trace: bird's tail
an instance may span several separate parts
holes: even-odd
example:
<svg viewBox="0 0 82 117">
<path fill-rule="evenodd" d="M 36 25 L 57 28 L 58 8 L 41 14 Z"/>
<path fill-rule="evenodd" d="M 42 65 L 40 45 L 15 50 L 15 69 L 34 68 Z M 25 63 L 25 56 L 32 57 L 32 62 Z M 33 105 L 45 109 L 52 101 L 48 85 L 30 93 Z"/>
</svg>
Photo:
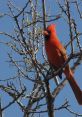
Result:
<svg viewBox="0 0 82 117">
<path fill-rule="evenodd" d="M 64 73 L 66 76 L 71 87 L 74 93 L 77 100 L 80 105 L 82 105 L 82 92 L 77 83 L 74 79 L 73 73 L 71 69 L 70 70 L 69 65 L 67 65 L 65 69 Z"/>
</svg>

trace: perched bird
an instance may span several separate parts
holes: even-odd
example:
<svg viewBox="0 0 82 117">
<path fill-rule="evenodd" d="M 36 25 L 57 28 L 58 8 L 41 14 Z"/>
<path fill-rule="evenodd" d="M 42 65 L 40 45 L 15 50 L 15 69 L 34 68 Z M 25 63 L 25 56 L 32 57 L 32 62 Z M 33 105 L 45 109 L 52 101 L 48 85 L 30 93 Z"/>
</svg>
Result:
<svg viewBox="0 0 82 117">
<path fill-rule="evenodd" d="M 64 47 L 58 38 L 56 32 L 56 25 L 54 24 L 52 24 L 48 26 L 43 32 L 45 39 L 45 48 L 47 56 L 49 62 L 52 67 L 58 69 L 62 67 L 66 61 L 67 61 L 68 57 L 66 53 L 66 51 Z M 73 73 L 69 66 L 69 64 L 66 64 L 65 68 L 63 69 L 63 73 L 64 73 L 72 89 L 79 104 L 82 105 L 82 92 L 78 85 L 74 79 Z M 60 77 L 62 73 L 60 71 L 59 75 Z"/>
</svg>

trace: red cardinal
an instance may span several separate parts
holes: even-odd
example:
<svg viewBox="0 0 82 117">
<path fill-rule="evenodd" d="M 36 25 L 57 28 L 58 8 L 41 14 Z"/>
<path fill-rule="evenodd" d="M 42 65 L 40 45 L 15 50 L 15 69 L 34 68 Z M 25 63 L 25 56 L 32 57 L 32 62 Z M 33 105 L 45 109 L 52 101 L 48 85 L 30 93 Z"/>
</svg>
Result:
<svg viewBox="0 0 82 117">
<path fill-rule="evenodd" d="M 48 29 L 45 29 L 43 33 L 45 37 L 45 48 L 48 59 L 48 60 L 51 65 L 52 66 L 57 69 L 59 69 L 67 60 L 68 59 L 65 48 L 64 47 L 59 40 L 56 33 L 56 26 L 53 24 L 50 25 L 46 28 Z M 63 71 L 66 77 L 67 78 L 72 89 L 79 104 L 81 105 L 82 103 L 82 92 L 74 79 L 73 73 L 68 64 L 65 66 L 65 69 Z"/>
</svg>

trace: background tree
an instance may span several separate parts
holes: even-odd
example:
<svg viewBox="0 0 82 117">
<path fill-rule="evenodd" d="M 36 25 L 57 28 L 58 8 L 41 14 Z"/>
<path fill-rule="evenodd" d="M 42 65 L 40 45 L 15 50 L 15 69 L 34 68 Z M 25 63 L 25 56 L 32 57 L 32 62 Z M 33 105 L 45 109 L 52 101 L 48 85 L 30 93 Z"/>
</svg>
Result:
<svg viewBox="0 0 82 117">
<path fill-rule="evenodd" d="M 56 116 L 58 115 L 54 114 L 58 112 L 59 116 L 61 112 L 62 112 L 64 116 L 66 112 L 66 117 L 70 115 L 75 116 L 82 116 L 79 111 L 82 108 L 76 104 L 76 109 L 72 107 L 72 103 L 68 100 L 70 95 L 68 94 L 71 89 L 71 88 L 66 87 L 66 91 L 63 91 L 63 88 L 66 86 L 67 82 L 66 78 L 61 79 L 63 80 L 58 79 L 58 81 L 54 82 L 53 81 L 54 78 L 58 78 L 57 74 L 59 73 L 57 72 L 53 72 L 53 71 L 50 67 L 48 62 L 46 58 L 44 47 L 44 38 L 42 34 L 42 29 L 43 31 L 47 24 L 55 23 L 56 21 L 57 27 L 57 32 L 59 36 L 60 39 L 65 46 L 66 49 L 69 57 L 69 61 L 72 69 L 75 72 L 76 76 L 79 74 L 79 80 L 80 80 L 79 84 L 82 80 L 81 81 L 81 76 L 80 74 L 76 68 L 80 65 L 80 69 L 79 70 L 81 69 L 82 51 L 81 45 L 82 41 L 81 39 L 82 35 L 81 29 L 82 17 L 82 13 L 81 15 L 82 10 L 81 6 L 82 4 L 82 0 L 55 0 L 57 1 L 51 0 L 32 0 L 20 1 L 20 4 L 18 0 L 13 1 L 9 1 L 8 0 L 7 5 L 6 9 L 3 2 L 2 5 L 6 10 L 1 10 L 0 18 L 0 23 L 2 27 L 0 30 L 0 41 L 2 47 L 6 49 L 7 54 L 6 59 L 7 57 L 6 63 L 7 61 L 10 66 L 10 68 L 4 67 L 4 70 L 7 71 L 7 76 L 6 74 L 4 79 L 1 75 L 0 82 L 1 97 L 0 100 L 0 111 L 1 117 L 7 113 L 9 108 L 12 114 L 12 110 L 16 108 L 17 108 L 16 113 L 17 111 L 19 112 L 18 116 L 25 117 L 47 116 L 52 117 Z M 4 49 L 0 54 L 4 55 Z M 6 22 L 7 26 L 3 26 L 6 24 L 3 22 Z M 63 93 L 65 94 L 64 97 L 62 97 Z M 1 70 L 2 68 L 4 66 L 1 66 Z M 0 73 L 3 74 L 4 72 Z M 62 94 L 61 92 L 62 89 Z"/>
</svg>

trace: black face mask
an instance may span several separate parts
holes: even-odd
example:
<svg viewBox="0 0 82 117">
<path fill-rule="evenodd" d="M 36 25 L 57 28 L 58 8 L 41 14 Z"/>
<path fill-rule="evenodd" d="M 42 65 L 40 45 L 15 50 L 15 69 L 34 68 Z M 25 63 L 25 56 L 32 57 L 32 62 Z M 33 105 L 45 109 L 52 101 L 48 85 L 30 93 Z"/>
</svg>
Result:
<svg viewBox="0 0 82 117">
<path fill-rule="evenodd" d="M 46 41 L 49 40 L 50 36 L 50 31 L 46 30 L 48 33 L 49 34 L 44 36 Z"/>
</svg>

